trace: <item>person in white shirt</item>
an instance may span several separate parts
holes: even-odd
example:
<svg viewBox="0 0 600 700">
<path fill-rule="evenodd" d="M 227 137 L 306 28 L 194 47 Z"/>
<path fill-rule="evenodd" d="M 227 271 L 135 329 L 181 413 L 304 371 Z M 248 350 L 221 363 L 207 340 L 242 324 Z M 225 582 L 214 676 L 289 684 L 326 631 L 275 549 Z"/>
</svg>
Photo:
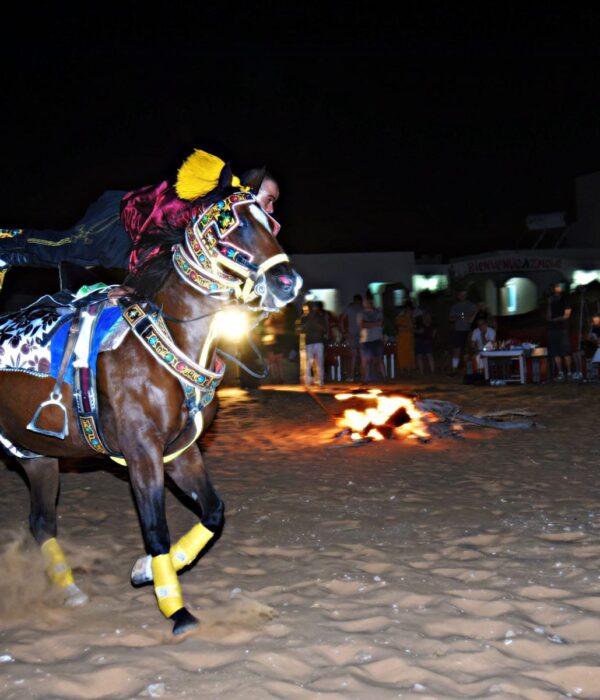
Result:
<svg viewBox="0 0 600 700">
<path fill-rule="evenodd" d="M 477 365 L 478 369 L 483 369 L 483 364 L 479 356 L 488 343 L 491 343 L 496 340 L 496 330 L 490 326 L 485 318 L 479 318 L 477 324 L 477 328 L 471 332 L 471 346 L 473 354 L 477 357 Z"/>
</svg>

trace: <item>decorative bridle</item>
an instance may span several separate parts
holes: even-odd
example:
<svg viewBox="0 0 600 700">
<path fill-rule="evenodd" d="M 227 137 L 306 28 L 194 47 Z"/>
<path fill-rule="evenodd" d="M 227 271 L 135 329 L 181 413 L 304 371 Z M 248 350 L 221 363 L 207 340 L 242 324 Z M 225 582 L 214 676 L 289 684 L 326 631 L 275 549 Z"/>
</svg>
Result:
<svg viewBox="0 0 600 700">
<path fill-rule="evenodd" d="M 283 252 L 270 257 L 257 266 L 253 261 L 253 255 L 235 246 L 226 239 L 240 224 L 240 218 L 237 210 L 240 205 L 249 206 L 254 205 L 275 237 L 279 231 L 279 224 L 256 204 L 256 197 L 249 192 L 239 191 L 213 204 L 205 211 L 194 218 L 185 231 L 185 244 L 176 244 L 173 248 L 173 261 L 176 271 L 185 282 L 201 293 L 222 300 L 234 299 L 246 305 L 260 298 L 259 309 L 263 307 L 267 289 L 265 274 L 269 269 L 280 263 L 289 262 L 288 256 Z"/>
<path fill-rule="evenodd" d="M 200 293 L 225 301 L 234 301 L 256 312 L 266 312 L 265 299 L 267 293 L 266 272 L 277 264 L 290 261 L 284 252 L 274 255 L 257 265 L 251 253 L 233 245 L 227 238 L 241 223 L 237 210 L 240 205 L 252 206 L 257 200 L 251 192 L 239 191 L 213 204 L 193 219 L 185 233 L 185 244 L 176 244 L 173 248 L 173 265 L 184 282 Z M 175 344 L 164 322 L 163 311 L 152 305 L 139 303 L 127 304 L 123 299 L 123 316 L 136 336 L 159 363 L 178 379 L 182 387 L 190 418 L 195 424 L 194 436 L 182 448 L 164 457 L 165 462 L 171 461 L 188 448 L 202 434 L 203 424 L 201 409 L 212 401 L 225 371 L 224 363 L 219 360 L 215 369 L 207 369 L 211 363 L 210 354 L 218 335 L 214 322 L 211 325 L 197 362 L 183 353 Z M 93 427 L 93 441 L 89 439 L 84 427 L 84 437 L 95 450 L 107 454 L 118 463 L 126 464 L 121 456 L 110 453 L 101 437 L 95 420 L 86 430 L 91 436 Z M 257 205 L 257 215 L 266 217 L 264 223 L 275 237 L 280 225 Z M 257 300 L 259 304 L 249 307 L 250 303 Z"/>
</svg>

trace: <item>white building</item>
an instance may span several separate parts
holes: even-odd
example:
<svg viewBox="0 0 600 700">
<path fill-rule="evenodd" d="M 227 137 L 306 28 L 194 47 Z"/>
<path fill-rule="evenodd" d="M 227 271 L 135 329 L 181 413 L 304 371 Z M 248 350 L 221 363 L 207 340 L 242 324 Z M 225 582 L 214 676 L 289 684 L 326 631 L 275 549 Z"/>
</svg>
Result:
<svg viewBox="0 0 600 700">
<path fill-rule="evenodd" d="M 301 295 L 303 299 L 318 299 L 324 302 L 325 307 L 336 314 L 341 312 L 357 293 L 364 297 L 368 289 L 374 294 L 377 305 L 381 306 L 380 294 L 382 287 L 391 284 L 403 285 L 407 290 L 412 291 L 413 276 L 417 273 L 414 252 L 365 252 L 360 253 L 305 254 L 290 255 L 291 262 L 295 270 L 303 277 L 304 283 Z"/>
</svg>

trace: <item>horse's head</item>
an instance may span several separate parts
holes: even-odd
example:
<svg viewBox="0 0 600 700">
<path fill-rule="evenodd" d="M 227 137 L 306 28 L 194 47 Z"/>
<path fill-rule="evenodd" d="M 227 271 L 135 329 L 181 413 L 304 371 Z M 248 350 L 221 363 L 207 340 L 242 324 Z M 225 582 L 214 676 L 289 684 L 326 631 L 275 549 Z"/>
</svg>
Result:
<svg viewBox="0 0 600 700">
<path fill-rule="evenodd" d="M 251 192 L 239 190 L 221 198 L 192 219 L 186 230 L 184 243 L 174 246 L 173 259 L 176 270 L 185 281 L 203 293 L 223 299 L 234 299 L 245 304 L 253 305 L 262 310 L 275 311 L 287 305 L 297 296 L 302 285 L 302 279 L 292 268 L 288 258 L 277 241 L 280 225 L 257 204 L 255 197 Z"/>
</svg>

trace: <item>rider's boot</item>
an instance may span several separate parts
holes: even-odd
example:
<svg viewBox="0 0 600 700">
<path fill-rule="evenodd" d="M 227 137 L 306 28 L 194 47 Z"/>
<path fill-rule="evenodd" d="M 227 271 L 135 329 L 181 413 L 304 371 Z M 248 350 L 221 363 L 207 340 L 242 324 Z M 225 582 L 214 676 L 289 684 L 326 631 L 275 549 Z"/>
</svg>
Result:
<svg viewBox="0 0 600 700">
<path fill-rule="evenodd" d="M 22 267 L 30 265 L 30 255 L 24 251 L 6 252 L 0 248 L 0 291 L 2 288 L 5 276 L 9 269 L 13 266 Z"/>
<path fill-rule="evenodd" d="M 7 271 L 13 266 L 21 267 L 30 265 L 30 255 L 27 250 L 27 237 L 23 229 L 14 229 L 0 228 L 0 291 L 2 288 Z"/>
<path fill-rule="evenodd" d="M 37 266 L 34 265 L 30 255 L 25 251 L 11 252 L 6 252 L 0 248 L 0 269 L 15 266 L 19 267 L 28 266 Z"/>
<path fill-rule="evenodd" d="M 28 256 L 26 252 L 26 241 L 23 236 L 23 229 L 8 229 L 0 228 L 0 289 L 1 291 L 6 273 L 12 265 L 19 266 L 26 266 L 28 263 Z"/>
</svg>

